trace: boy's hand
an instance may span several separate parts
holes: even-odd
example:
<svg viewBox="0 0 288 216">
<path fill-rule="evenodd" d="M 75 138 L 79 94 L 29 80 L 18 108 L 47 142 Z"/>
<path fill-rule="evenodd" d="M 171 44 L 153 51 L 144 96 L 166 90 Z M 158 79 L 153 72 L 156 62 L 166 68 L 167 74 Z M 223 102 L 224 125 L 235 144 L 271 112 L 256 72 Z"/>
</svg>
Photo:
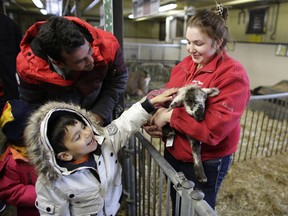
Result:
<svg viewBox="0 0 288 216">
<path fill-rule="evenodd" d="M 155 98 L 151 98 L 150 101 L 153 105 L 155 105 L 159 103 L 163 103 L 169 101 L 173 100 L 172 99 L 172 95 L 176 93 L 177 93 L 178 89 L 179 88 L 170 88 L 159 95 L 154 97 Z"/>
</svg>

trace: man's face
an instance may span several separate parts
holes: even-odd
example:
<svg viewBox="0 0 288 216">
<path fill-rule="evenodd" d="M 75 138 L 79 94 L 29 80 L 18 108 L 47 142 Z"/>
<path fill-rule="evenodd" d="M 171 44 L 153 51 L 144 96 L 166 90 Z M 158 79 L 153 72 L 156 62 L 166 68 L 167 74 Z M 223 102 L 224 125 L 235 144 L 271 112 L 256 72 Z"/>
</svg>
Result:
<svg viewBox="0 0 288 216">
<path fill-rule="evenodd" d="M 81 122 L 77 120 L 75 125 L 70 125 L 66 127 L 66 132 L 63 141 L 65 146 L 68 150 L 66 151 L 71 155 L 72 155 L 74 160 L 77 160 L 90 153 L 91 152 L 95 151 L 98 145 L 97 141 L 95 140 L 93 132 L 90 127 L 89 127 L 85 125 Z"/>
<path fill-rule="evenodd" d="M 89 43 L 85 38 L 85 44 L 76 49 L 71 53 L 68 54 L 67 52 L 63 51 L 62 54 L 63 59 L 64 57 L 64 62 L 62 63 L 60 67 L 70 69 L 68 70 L 77 71 L 91 71 L 94 67 L 93 50 L 90 45 Z"/>
</svg>

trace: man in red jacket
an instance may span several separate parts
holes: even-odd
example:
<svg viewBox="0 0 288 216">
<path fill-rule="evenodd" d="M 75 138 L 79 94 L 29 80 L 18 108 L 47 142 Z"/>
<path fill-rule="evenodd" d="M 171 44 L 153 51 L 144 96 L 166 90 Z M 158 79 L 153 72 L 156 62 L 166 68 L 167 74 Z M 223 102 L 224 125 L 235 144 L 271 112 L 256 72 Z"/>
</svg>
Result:
<svg viewBox="0 0 288 216">
<path fill-rule="evenodd" d="M 125 92 L 125 88 L 128 76 L 128 72 L 124 62 L 123 55 L 118 41 L 111 33 L 95 28 L 86 22 L 76 17 L 59 17 L 55 16 L 44 22 L 37 22 L 28 29 L 21 43 L 21 51 L 17 58 L 17 67 L 20 80 L 20 87 L 19 91 L 21 99 L 37 107 L 47 101 L 55 100 L 60 101 L 77 103 L 82 107 L 93 112 L 100 125 L 107 125 L 113 118 L 113 111 L 123 109 L 123 107 L 118 107 L 119 98 Z"/>
</svg>

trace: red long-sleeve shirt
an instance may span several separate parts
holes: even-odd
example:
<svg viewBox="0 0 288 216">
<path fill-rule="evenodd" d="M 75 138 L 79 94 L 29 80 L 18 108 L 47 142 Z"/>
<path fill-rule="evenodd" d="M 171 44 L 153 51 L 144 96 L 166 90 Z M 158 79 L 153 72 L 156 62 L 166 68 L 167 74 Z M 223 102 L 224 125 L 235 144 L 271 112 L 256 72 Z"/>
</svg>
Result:
<svg viewBox="0 0 288 216">
<path fill-rule="evenodd" d="M 193 161 L 192 156 L 192 151 L 189 143 L 185 135 L 186 134 L 202 142 L 202 149 L 201 154 L 202 160 L 207 160 L 212 159 L 230 154 L 236 152 L 240 134 L 240 119 L 246 107 L 250 97 L 250 87 L 248 77 L 244 68 L 239 62 L 228 56 L 224 50 L 223 50 L 209 63 L 199 70 L 196 69 L 197 65 L 190 56 L 186 57 L 177 65 L 172 69 L 171 76 L 169 81 L 164 88 L 179 87 L 193 83 L 198 85 L 203 88 L 217 87 L 220 91 L 219 95 L 207 99 L 206 104 L 205 117 L 202 122 L 198 122 L 184 110 L 184 107 L 174 108 L 170 121 L 170 126 L 176 130 L 176 134 L 173 146 L 166 149 L 177 159 L 183 161 Z"/>
</svg>

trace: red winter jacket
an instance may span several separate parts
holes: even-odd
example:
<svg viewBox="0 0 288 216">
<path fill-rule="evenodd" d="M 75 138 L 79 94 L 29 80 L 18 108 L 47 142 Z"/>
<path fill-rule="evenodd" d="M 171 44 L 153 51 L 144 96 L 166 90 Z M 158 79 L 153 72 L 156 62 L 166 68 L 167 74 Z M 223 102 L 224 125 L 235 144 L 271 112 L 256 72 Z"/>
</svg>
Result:
<svg viewBox="0 0 288 216">
<path fill-rule="evenodd" d="M 35 185 L 37 178 L 35 171 L 33 166 L 28 163 L 28 159 L 23 156 L 12 147 L 8 147 L 5 152 L 0 158 L 0 200 L 4 201 L 6 204 L 16 206 L 17 208 L 17 216 L 36 216 L 40 215 L 35 205 L 36 196 Z"/>
<path fill-rule="evenodd" d="M 90 45 L 94 52 L 93 56 L 95 66 L 93 70 L 89 72 L 85 71 L 76 71 L 76 76 L 71 79 L 65 79 L 60 75 L 49 65 L 47 56 L 43 52 L 38 44 L 33 41 L 38 32 L 40 27 L 44 22 L 38 22 L 31 26 L 26 32 L 21 43 L 21 51 L 17 58 L 17 68 L 20 79 L 20 98 L 29 103 L 38 106 L 43 103 L 52 100 L 67 102 L 74 102 L 91 111 L 103 117 L 106 121 L 110 121 L 113 110 L 118 101 L 120 94 L 124 94 L 126 84 L 128 77 L 128 73 L 120 46 L 116 38 L 110 33 L 94 27 L 82 20 L 76 17 L 64 17 L 73 21 L 76 25 L 81 26 L 80 31 L 86 30 L 90 37 Z"/>
<path fill-rule="evenodd" d="M 213 59 L 213 60 L 198 71 L 196 70 L 197 64 L 195 64 L 190 56 L 185 58 L 177 65 L 172 69 L 171 76 L 169 81 L 164 88 L 181 87 L 187 84 L 193 83 L 205 88 L 217 87 L 220 91 L 219 95 L 207 99 L 205 113 L 205 117 L 202 122 L 198 122 L 191 116 L 187 113 L 183 107 L 175 108 L 172 113 L 170 121 L 170 126 L 176 130 L 176 134 L 173 146 L 166 148 L 177 160 L 193 162 L 191 148 L 189 143 L 185 135 L 186 134 L 202 142 L 202 150 L 201 154 L 202 160 L 207 160 L 228 155 L 236 151 L 240 135 L 240 118 L 245 109 L 250 97 L 250 89 L 249 80 L 244 68 L 240 63 L 228 56 L 224 50 Z"/>
</svg>

